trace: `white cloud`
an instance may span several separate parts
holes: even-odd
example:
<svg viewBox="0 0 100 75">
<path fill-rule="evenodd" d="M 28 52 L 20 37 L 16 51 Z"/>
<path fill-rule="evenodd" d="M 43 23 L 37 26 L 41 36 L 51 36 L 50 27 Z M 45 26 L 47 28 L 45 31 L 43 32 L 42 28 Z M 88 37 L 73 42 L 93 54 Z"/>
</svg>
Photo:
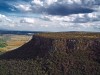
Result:
<svg viewBox="0 0 100 75">
<path fill-rule="evenodd" d="M 48 25 L 44 24 L 46 25 L 41 25 L 41 27 L 48 27 L 50 25 Z"/>
<path fill-rule="evenodd" d="M 59 0 L 45 0 L 45 3 L 49 5 L 50 5 L 58 1 Z"/>
<path fill-rule="evenodd" d="M 15 9 L 16 8 L 22 11 L 31 11 L 32 9 L 31 10 L 31 5 L 27 4 L 18 4 L 20 5 L 15 5 Z"/>
<path fill-rule="evenodd" d="M 100 29 L 100 22 L 93 22 L 79 23 L 75 22 L 77 23 L 72 22 L 76 19 L 76 17 L 84 18 L 84 15 L 82 14 L 78 14 L 80 15 L 73 15 L 62 17 L 54 16 L 46 16 L 46 18 L 48 17 L 53 20 L 51 21 L 46 21 L 42 19 L 29 17 L 24 17 L 26 18 L 20 17 L 8 17 L 4 15 L 0 15 L 0 17 L 3 16 L 1 17 L 6 17 L 12 20 L 11 23 L 6 20 L 5 21 L 3 24 L 1 22 L 0 26 L 2 29 L 2 27 L 11 29 L 20 30 L 38 30 L 42 31 L 40 30 L 49 31 L 69 31 L 73 30 L 71 31 L 78 30 L 84 30 L 82 31 L 88 30 L 86 31 L 90 30 L 95 29 L 95 30 Z M 74 17 L 73 21 L 71 18 L 73 18 Z"/>
<path fill-rule="evenodd" d="M 1 14 L 0 15 L 0 21 L 3 22 L 8 21 L 6 22 L 11 22 L 12 20 L 6 16 Z"/>
<path fill-rule="evenodd" d="M 11 27 L 13 27 L 17 26 L 13 23 L 8 25 Z"/>
<path fill-rule="evenodd" d="M 5 27 L 3 28 L 10 27 L 15 27 L 16 25 L 16 23 L 9 17 L 5 15 L 0 14 L 0 20 L 1 24 L 0 22 L 0 27 Z"/>
<path fill-rule="evenodd" d="M 47 16 L 44 15 L 40 17 L 43 18 L 45 20 L 46 19 L 52 21 L 61 21 L 70 22 L 74 21 L 75 18 L 70 16 L 66 16 L 62 17 L 61 16 L 57 16 L 45 15 Z"/>
<path fill-rule="evenodd" d="M 8 18 L 4 15 L 0 14 L 0 20 L 8 20 Z"/>
<path fill-rule="evenodd" d="M 100 21 L 100 14 L 96 13 L 98 12 L 92 12 L 94 13 L 81 14 L 75 14 L 67 16 L 58 16 L 46 15 L 42 15 L 41 18 L 48 21 L 50 20 L 51 21 L 55 21 L 66 22 L 79 23 L 85 23 L 89 22 Z"/>
<path fill-rule="evenodd" d="M 83 2 L 80 0 L 63 0 L 61 1 L 59 0 L 60 3 L 72 4 L 81 4 Z"/>
<path fill-rule="evenodd" d="M 38 5 L 43 6 L 43 2 L 39 0 L 34 0 L 30 3 Z"/>
<path fill-rule="evenodd" d="M 75 4 L 86 5 L 89 6 L 94 5 L 100 3 L 100 0 L 57 0 L 62 3 L 73 4 Z"/>
<path fill-rule="evenodd" d="M 24 18 L 20 20 L 20 23 L 24 23 L 33 24 L 35 23 L 35 20 L 32 18 Z"/>
<path fill-rule="evenodd" d="M 1 14 L 0 13 L 0 18 L 6 18 L 6 16 Z"/>
</svg>

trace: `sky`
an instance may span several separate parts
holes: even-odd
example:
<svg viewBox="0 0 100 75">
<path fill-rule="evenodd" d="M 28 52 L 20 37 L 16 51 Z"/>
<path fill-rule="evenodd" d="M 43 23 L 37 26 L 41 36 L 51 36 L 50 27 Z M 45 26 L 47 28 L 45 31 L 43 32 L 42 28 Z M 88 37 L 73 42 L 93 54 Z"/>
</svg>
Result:
<svg viewBox="0 0 100 75">
<path fill-rule="evenodd" d="M 0 29 L 16 30 L 25 31 L 50 31 L 54 32 L 67 31 L 83 31 L 96 32 L 100 32 L 100 0 L 0 0 Z"/>
</svg>

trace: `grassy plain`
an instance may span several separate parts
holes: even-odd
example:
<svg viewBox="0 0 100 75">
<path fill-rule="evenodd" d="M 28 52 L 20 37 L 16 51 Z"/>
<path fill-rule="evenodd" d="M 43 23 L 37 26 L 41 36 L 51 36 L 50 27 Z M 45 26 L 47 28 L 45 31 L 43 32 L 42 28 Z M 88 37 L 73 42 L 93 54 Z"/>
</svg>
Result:
<svg viewBox="0 0 100 75">
<path fill-rule="evenodd" d="M 1 42 L 0 48 L 0 52 L 4 52 L 7 51 L 12 50 L 21 46 L 27 42 L 31 39 L 31 36 L 25 35 L 18 35 L 6 34 L 2 34 L 4 35 L 0 35 L 0 44 Z"/>
</svg>

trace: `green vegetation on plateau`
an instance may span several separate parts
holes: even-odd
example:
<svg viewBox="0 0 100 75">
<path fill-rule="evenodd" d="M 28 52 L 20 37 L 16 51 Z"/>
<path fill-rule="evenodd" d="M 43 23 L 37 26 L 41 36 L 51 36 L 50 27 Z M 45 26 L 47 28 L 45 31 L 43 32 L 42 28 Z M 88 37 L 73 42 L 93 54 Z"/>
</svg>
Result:
<svg viewBox="0 0 100 75">
<path fill-rule="evenodd" d="M 68 33 L 45 33 L 33 35 L 33 38 L 27 43 L 21 47 L 12 51 L 7 52 L 1 55 L 0 56 L 0 75 L 100 75 L 100 33 L 87 33 L 72 32 Z"/>
<path fill-rule="evenodd" d="M 7 40 L 9 40 L 9 37 L 8 36 L 0 35 L 0 48 L 3 48 L 7 46 Z"/>
<path fill-rule="evenodd" d="M 6 47 L 7 45 L 5 41 L 1 39 L 0 40 L 0 48 Z"/>
<path fill-rule="evenodd" d="M 88 38 L 86 39 L 90 38 L 88 39 L 95 38 L 100 38 L 100 33 L 97 33 L 93 32 L 95 33 L 90 32 L 92 33 L 86 32 L 55 32 L 51 33 L 46 33 L 36 34 L 36 36 L 44 37 L 45 38 L 50 38 L 55 39 L 59 38 L 57 39 L 62 38 L 64 39 L 65 37 L 65 39 L 70 38 Z"/>
</svg>

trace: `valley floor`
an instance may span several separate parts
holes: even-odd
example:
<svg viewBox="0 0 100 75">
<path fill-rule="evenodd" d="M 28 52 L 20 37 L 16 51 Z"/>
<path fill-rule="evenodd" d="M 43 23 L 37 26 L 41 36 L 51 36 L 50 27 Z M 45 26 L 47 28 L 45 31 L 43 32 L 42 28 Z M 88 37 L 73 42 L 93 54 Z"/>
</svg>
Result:
<svg viewBox="0 0 100 75">
<path fill-rule="evenodd" d="M 13 50 L 21 46 L 29 41 L 32 37 L 32 36 L 25 35 L 21 35 L 7 34 L 2 34 L 4 35 L 0 35 L 0 40 L 1 40 L 5 41 L 3 42 L 7 44 L 6 45 L 5 47 L 0 47 L 0 52 L 3 52 Z"/>
</svg>

